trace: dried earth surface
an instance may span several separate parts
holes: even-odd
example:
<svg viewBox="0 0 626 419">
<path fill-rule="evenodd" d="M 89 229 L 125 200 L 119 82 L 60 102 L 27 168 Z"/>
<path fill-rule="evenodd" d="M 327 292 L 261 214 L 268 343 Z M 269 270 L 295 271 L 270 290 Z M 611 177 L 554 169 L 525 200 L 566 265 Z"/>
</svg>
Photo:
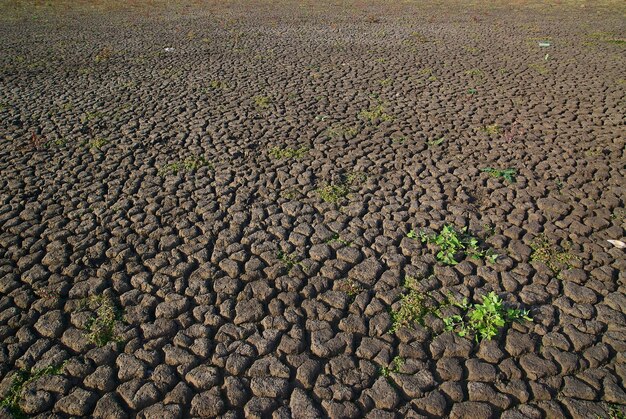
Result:
<svg viewBox="0 0 626 419">
<path fill-rule="evenodd" d="M 216 417 L 331 418 L 451 417 L 456 418 L 624 417 L 626 370 L 626 261 L 623 251 L 606 240 L 624 240 L 625 9 L 620 2 L 366 2 L 306 2 L 0 2 L 0 393 L 3 416 L 142 418 Z M 492 290 L 511 308 L 528 309 L 533 320 L 507 323 L 491 341 L 449 332 L 436 314 L 394 329 L 394 321 L 405 299 L 407 278 L 417 283 L 416 292 L 442 303 L 449 293 L 477 304 Z M 474 259 L 460 255 L 455 266 L 436 259 L 437 247 L 410 236 L 411 230 L 437 232 L 446 224 L 466 230 L 499 257 Z M 511 180 L 485 167 L 513 174 Z"/>
</svg>

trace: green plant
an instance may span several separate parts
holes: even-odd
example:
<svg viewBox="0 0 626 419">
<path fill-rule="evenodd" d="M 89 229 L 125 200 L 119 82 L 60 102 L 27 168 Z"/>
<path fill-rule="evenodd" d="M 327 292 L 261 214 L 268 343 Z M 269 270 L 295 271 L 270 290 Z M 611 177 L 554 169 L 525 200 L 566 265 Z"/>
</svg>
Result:
<svg viewBox="0 0 626 419">
<path fill-rule="evenodd" d="M 372 107 L 368 110 L 364 110 L 359 113 L 358 117 L 365 120 L 370 123 L 374 123 L 378 121 L 391 121 L 394 119 L 393 116 L 386 113 L 383 104 L 378 104 L 376 107 Z"/>
<path fill-rule="evenodd" d="M 540 74 L 544 75 L 549 73 L 549 71 L 543 64 L 539 64 L 533 63 L 528 65 L 529 68 L 534 70 L 538 72 Z"/>
<path fill-rule="evenodd" d="M 488 125 L 481 128 L 480 130 L 485 133 L 491 137 L 494 137 L 499 135 L 503 132 L 502 131 L 501 127 L 497 124 L 491 124 L 493 125 Z"/>
<path fill-rule="evenodd" d="M 45 148 L 49 148 L 62 147 L 66 145 L 67 141 L 65 138 L 57 138 L 59 139 L 51 140 L 47 141 L 44 145 Z"/>
<path fill-rule="evenodd" d="M 523 320 L 532 321 L 527 310 L 516 309 L 512 308 L 506 308 L 502 300 L 493 291 L 483 297 L 483 302 L 480 304 L 469 305 L 466 298 L 460 302 L 454 301 L 452 304 L 460 308 L 462 313 L 443 318 L 446 331 L 453 331 L 462 337 L 473 335 L 477 342 L 484 339 L 490 340 L 498 334 L 499 329 L 515 321 L 519 321 Z"/>
<path fill-rule="evenodd" d="M 355 127 L 350 127 L 337 126 L 328 128 L 325 132 L 325 135 L 330 138 L 336 138 L 344 136 L 345 138 L 354 137 L 358 133 L 358 129 Z"/>
<path fill-rule="evenodd" d="M 217 90 L 228 87 L 227 83 L 219 80 L 211 80 L 208 85 L 210 89 L 215 90 Z"/>
<path fill-rule="evenodd" d="M 478 90 L 474 88 L 468 88 L 466 92 L 469 95 L 476 95 L 478 92 Z"/>
<path fill-rule="evenodd" d="M 97 346 L 101 347 L 112 341 L 120 341 L 116 335 L 114 329 L 118 321 L 122 321 L 122 311 L 118 308 L 110 297 L 101 295 L 99 296 L 92 296 L 87 302 L 87 307 L 95 311 L 95 315 L 87 323 L 86 328 L 88 332 L 88 339 Z"/>
<path fill-rule="evenodd" d="M 391 373 L 392 372 L 390 368 L 386 366 L 380 366 L 379 369 L 379 374 L 383 377 L 388 379 Z"/>
<path fill-rule="evenodd" d="M 172 173 L 172 174 L 176 174 L 179 172 L 191 172 L 195 171 L 204 166 L 212 167 L 204 156 L 190 156 L 181 161 L 170 163 L 165 165 L 159 170 L 159 174 L 162 176 Z"/>
<path fill-rule="evenodd" d="M 495 178 L 502 178 L 506 180 L 510 183 L 516 183 L 517 170 L 511 168 L 499 170 L 500 169 L 496 169 L 489 167 L 481 168 L 481 172 L 484 172 Z"/>
<path fill-rule="evenodd" d="M 91 140 L 87 143 L 87 147 L 91 149 L 95 149 L 99 150 L 105 145 L 108 143 L 108 140 L 101 138 L 96 138 Z"/>
<path fill-rule="evenodd" d="M 381 79 L 379 82 L 380 85 L 384 87 L 387 86 L 389 86 L 393 83 L 393 79 L 389 78 L 385 78 L 387 79 Z"/>
<path fill-rule="evenodd" d="M 339 285 L 337 289 L 340 291 L 345 292 L 352 301 L 355 297 L 363 291 L 363 287 L 361 285 L 350 279 L 347 279 L 342 281 Z"/>
<path fill-rule="evenodd" d="M 432 147 L 437 146 L 441 144 L 445 141 L 445 137 L 442 137 L 440 138 L 427 141 L 427 145 L 430 147 Z"/>
<path fill-rule="evenodd" d="M 430 301 L 429 297 L 421 292 L 417 288 L 417 279 L 413 277 L 407 276 L 404 283 L 405 292 L 400 297 L 399 308 L 396 310 L 391 310 L 392 325 L 388 333 L 394 333 L 402 327 L 410 327 L 416 324 L 423 324 L 423 319 L 425 315 L 432 311 L 433 306 Z"/>
<path fill-rule="evenodd" d="M 467 75 L 481 77 L 483 76 L 483 72 L 479 69 L 472 69 L 465 71 L 466 76 Z"/>
<path fill-rule="evenodd" d="M 109 60 L 113 55 L 113 51 L 110 47 L 105 47 L 99 51 L 95 57 L 94 60 L 96 63 L 100 63 Z"/>
<path fill-rule="evenodd" d="M 395 356 L 392 360 L 392 372 L 396 373 L 400 373 L 401 370 L 405 363 L 405 359 L 400 356 Z"/>
<path fill-rule="evenodd" d="M 306 270 L 305 266 L 298 260 L 296 254 L 288 254 L 280 250 L 277 254 L 277 259 L 286 267 L 289 272 L 292 268 L 296 266 L 300 266 L 304 270 Z"/>
<path fill-rule="evenodd" d="M 540 234 L 531 242 L 530 246 L 532 250 L 531 257 L 531 261 L 538 261 L 544 263 L 551 270 L 555 273 L 557 273 L 564 269 L 571 267 L 571 261 L 579 259 L 570 253 L 568 249 L 564 249 L 552 244 L 544 234 Z"/>
<path fill-rule="evenodd" d="M 67 362 L 34 370 L 30 369 L 19 369 L 14 376 L 6 396 L 0 401 L 0 407 L 6 408 L 13 418 L 20 419 L 29 417 L 22 410 L 19 404 L 22 398 L 23 392 L 27 385 L 41 377 L 61 374 L 66 363 Z"/>
<path fill-rule="evenodd" d="M 335 233 L 332 237 L 327 240 L 326 239 L 326 243 L 338 243 L 342 244 L 346 246 L 350 246 L 352 242 L 341 239 L 339 234 Z"/>
<path fill-rule="evenodd" d="M 325 184 L 321 187 L 316 190 L 317 193 L 324 202 L 335 204 L 347 197 L 350 191 L 348 185 L 341 183 L 335 184 L 331 183 L 329 184 Z"/>
<path fill-rule="evenodd" d="M 427 234 L 421 230 L 418 234 L 412 229 L 407 235 L 407 237 L 415 239 L 419 238 L 422 243 L 429 243 L 438 246 L 439 250 L 436 255 L 436 259 L 447 265 L 455 265 L 458 263 L 457 259 L 460 255 L 465 256 L 469 256 L 478 259 L 485 257 L 487 253 L 481 249 L 477 238 L 467 234 L 467 227 L 458 230 L 449 225 L 445 225 L 442 229 L 440 233 Z"/>
<path fill-rule="evenodd" d="M 626 408 L 624 405 L 620 405 L 612 403 L 608 405 L 608 411 L 609 419 L 626 419 Z"/>
<path fill-rule="evenodd" d="M 257 108 L 262 109 L 268 108 L 269 106 L 272 102 L 270 98 L 266 96 L 258 96 L 254 97 L 254 103 Z"/>
<path fill-rule="evenodd" d="M 269 150 L 269 155 L 276 159 L 291 158 L 299 159 L 303 157 L 310 149 L 306 147 L 302 147 L 297 149 L 291 148 L 287 148 L 274 147 Z"/>
</svg>

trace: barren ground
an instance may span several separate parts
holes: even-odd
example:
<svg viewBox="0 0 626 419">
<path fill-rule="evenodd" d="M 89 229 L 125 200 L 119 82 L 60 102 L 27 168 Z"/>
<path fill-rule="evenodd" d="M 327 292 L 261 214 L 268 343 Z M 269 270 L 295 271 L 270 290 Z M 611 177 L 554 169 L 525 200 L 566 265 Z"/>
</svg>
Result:
<svg viewBox="0 0 626 419">
<path fill-rule="evenodd" d="M 0 1 L 0 393 L 3 416 L 142 418 L 199 417 L 315 417 L 624 418 L 626 398 L 626 296 L 624 251 L 606 240 L 623 240 L 626 212 L 624 208 L 625 8 L 618 1 L 488 2 L 303 2 L 30 2 Z M 528 310 L 531 320 L 507 319 L 490 341 L 459 325 L 493 290 L 509 309 Z M 421 242 L 420 233 L 437 235 L 446 224 L 478 239 L 474 254 L 452 253 L 458 264 L 447 264 L 438 257 L 439 245 Z M 458 316 L 451 332 L 445 325 Z"/>
</svg>

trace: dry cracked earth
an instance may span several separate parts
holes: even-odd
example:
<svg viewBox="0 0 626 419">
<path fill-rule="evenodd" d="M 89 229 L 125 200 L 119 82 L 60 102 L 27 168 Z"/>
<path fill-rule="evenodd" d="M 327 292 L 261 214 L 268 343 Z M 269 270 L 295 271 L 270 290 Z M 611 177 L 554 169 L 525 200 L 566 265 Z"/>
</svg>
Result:
<svg viewBox="0 0 626 419">
<path fill-rule="evenodd" d="M 566 1 L 545 2 L 261 2 L 0 2 L 0 417 L 178 418 L 182 417 L 361 418 L 440 417 L 463 418 L 623 418 L 626 413 L 626 295 L 624 250 L 606 240 L 624 240 L 625 7 L 619 2 Z M 446 313 L 463 314 L 451 301 L 479 304 L 493 290 L 509 309 L 529 310 L 531 320 L 507 321 L 492 339 L 446 330 Z M 446 264 L 437 258 L 438 245 L 421 242 L 418 232 L 439 233 L 445 224 L 476 237 L 485 255 L 454 254 L 459 264 Z M 410 302 L 436 304 L 397 324 Z"/>
</svg>

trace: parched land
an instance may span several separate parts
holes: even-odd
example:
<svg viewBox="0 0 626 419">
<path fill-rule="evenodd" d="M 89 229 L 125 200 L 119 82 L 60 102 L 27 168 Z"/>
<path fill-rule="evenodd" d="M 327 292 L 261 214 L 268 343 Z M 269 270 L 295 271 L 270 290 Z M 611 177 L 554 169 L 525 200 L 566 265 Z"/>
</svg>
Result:
<svg viewBox="0 0 626 419">
<path fill-rule="evenodd" d="M 185 418 L 189 417 L 348 418 L 450 417 L 455 418 L 625 418 L 626 365 L 625 207 L 626 9 L 620 1 L 196 1 L 77 1 L 33 2 L 0 0 L 0 417 Z"/>
</svg>

